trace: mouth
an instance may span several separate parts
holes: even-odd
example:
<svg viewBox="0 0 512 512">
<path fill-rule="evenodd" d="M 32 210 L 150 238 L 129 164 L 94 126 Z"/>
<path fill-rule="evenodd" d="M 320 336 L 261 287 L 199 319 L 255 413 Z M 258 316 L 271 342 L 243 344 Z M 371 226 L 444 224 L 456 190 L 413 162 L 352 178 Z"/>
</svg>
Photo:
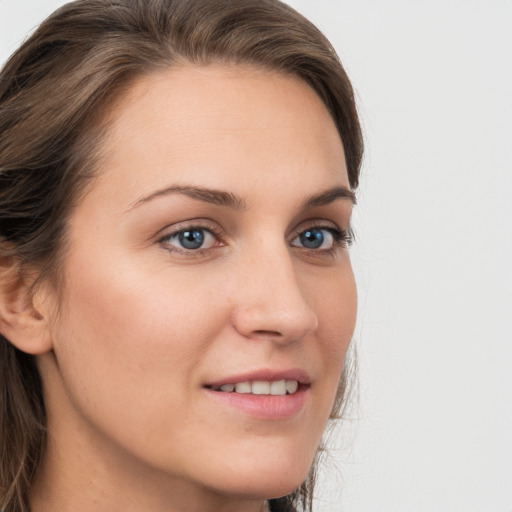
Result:
<svg viewBox="0 0 512 512">
<path fill-rule="evenodd" d="M 308 374 L 302 370 L 274 371 L 258 371 L 237 376 L 227 377 L 221 380 L 207 384 L 204 388 L 208 394 L 216 403 L 238 411 L 251 417 L 266 420 L 288 420 L 300 417 L 304 411 L 309 401 L 309 391 L 311 387 L 311 380 Z"/>
<path fill-rule="evenodd" d="M 282 379 L 280 380 L 269 381 L 263 380 L 245 381 L 234 383 L 228 383 L 217 386 L 206 386 L 207 388 L 217 392 L 244 394 L 282 396 L 295 394 L 301 386 L 308 386 L 305 384 L 301 384 L 298 380 L 292 379 Z"/>
</svg>

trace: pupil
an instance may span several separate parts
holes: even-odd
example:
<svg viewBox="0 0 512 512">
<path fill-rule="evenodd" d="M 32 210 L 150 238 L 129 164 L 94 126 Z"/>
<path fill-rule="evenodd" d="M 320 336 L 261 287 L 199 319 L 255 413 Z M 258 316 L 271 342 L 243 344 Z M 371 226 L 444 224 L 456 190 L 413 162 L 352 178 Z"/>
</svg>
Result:
<svg viewBox="0 0 512 512">
<path fill-rule="evenodd" d="M 316 228 L 312 228 L 314 229 L 309 229 L 304 232 L 300 235 L 301 242 L 305 248 L 317 248 L 321 246 L 324 240 L 324 236 L 321 230 Z"/>
<path fill-rule="evenodd" d="M 196 230 L 190 230 L 184 231 L 179 235 L 179 239 L 182 246 L 187 249 L 196 249 L 200 248 L 204 241 L 204 234 L 202 230 L 194 229 Z"/>
</svg>

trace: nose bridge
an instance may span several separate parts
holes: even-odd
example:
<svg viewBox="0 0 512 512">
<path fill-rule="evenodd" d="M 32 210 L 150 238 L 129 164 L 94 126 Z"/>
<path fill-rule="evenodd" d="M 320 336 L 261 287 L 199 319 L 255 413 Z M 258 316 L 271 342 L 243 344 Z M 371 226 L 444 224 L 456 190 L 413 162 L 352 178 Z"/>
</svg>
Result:
<svg viewBox="0 0 512 512">
<path fill-rule="evenodd" d="M 235 325 L 238 331 L 247 337 L 270 337 L 277 341 L 283 342 L 299 340 L 317 328 L 317 316 L 308 304 L 307 297 L 298 277 L 291 253 L 284 240 L 277 240 L 273 242 L 262 243 L 247 257 L 242 259 L 239 280 L 240 293 L 235 315 Z"/>
</svg>

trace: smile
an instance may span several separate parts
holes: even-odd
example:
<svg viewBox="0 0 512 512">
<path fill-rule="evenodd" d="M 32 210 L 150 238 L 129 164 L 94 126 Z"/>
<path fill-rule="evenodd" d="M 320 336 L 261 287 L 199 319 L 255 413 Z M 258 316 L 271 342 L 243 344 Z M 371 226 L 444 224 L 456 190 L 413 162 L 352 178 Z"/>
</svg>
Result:
<svg viewBox="0 0 512 512">
<path fill-rule="evenodd" d="M 231 384 L 224 384 L 219 386 L 211 387 L 212 390 L 230 393 L 261 395 L 290 395 L 296 393 L 299 387 L 299 382 L 296 380 L 287 380 L 283 379 L 278 381 L 265 381 L 263 380 L 247 381 Z"/>
</svg>

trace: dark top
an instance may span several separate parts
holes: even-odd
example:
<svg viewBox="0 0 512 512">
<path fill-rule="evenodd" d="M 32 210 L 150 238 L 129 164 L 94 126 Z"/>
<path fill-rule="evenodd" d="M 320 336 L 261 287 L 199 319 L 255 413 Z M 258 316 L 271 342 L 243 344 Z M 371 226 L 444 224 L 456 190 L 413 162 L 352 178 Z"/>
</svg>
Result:
<svg viewBox="0 0 512 512">
<path fill-rule="evenodd" d="M 277 499 L 273 499 L 269 500 L 269 504 L 270 512 L 297 512 L 295 508 L 289 504 L 286 498 L 279 498 Z"/>
</svg>

